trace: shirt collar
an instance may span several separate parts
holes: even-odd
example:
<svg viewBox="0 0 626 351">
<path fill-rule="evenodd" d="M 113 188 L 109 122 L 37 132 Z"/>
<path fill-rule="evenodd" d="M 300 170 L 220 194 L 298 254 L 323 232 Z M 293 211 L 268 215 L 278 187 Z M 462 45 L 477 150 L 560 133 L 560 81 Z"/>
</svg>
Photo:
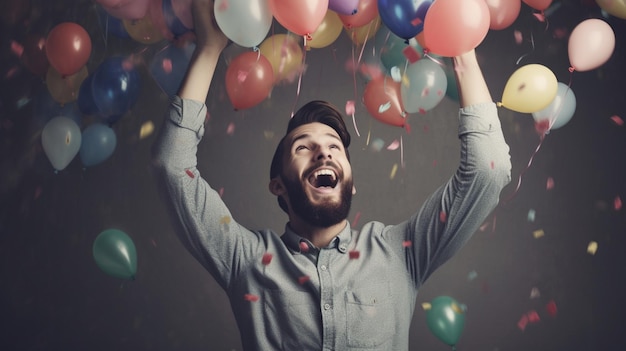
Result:
<svg viewBox="0 0 626 351">
<path fill-rule="evenodd" d="M 302 253 L 310 249 L 315 248 L 313 244 L 307 239 L 300 236 L 292 230 L 288 223 L 285 226 L 285 231 L 281 238 L 288 247 L 295 252 Z M 339 252 L 344 254 L 348 252 L 348 247 L 352 238 L 352 233 L 350 224 L 346 219 L 346 226 L 341 230 L 337 236 L 333 238 L 327 248 L 336 248 Z"/>
</svg>

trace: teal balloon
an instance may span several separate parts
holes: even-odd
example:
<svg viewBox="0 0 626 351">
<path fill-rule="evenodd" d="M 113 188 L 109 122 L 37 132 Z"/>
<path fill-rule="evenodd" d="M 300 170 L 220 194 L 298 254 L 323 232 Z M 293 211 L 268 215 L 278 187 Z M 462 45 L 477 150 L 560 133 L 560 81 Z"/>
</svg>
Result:
<svg viewBox="0 0 626 351">
<path fill-rule="evenodd" d="M 465 314 L 460 304 L 454 299 L 448 296 L 440 296 L 431 301 L 431 308 L 426 313 L 427 324 L 432 333 L 440 340 L 446 344 L 452 346 L 456 345 L 463 331 L 465 323 Z"/>
<path fill-rule="evenodd" d="M 79 153 L 81 161 L 85 167 L 89 167 L 101 163 L 112 155 L 115 149 L 117 140 L 114 130 L 110 127 L 101 123 L 94 123 L 85 129 L 82 134 L 82 142 Z"/>
<path fill-rule="evenodd" d="M 42 145 L 45 153 L 55 170 L 63 170 L 73 159 L 79 151 L 81 143 L 81 132 L 77 123 L 69 117 L 59 116 L 53 118 L 47 122 L 42 131 Z"/>
<path fill-rule="evenodd" d="M 401 98 L 406 112 L 411 113 L 427 111 L 433 109 L 444 98 L 447 88 L 447 79 L 445 73 L 439 64 L 428 58 L 424 58 L 409 65 L 405 73 L 405 78 L 401 86 Z"/>
<path fill-rule="evenodd" d="M 417 41 L 408 41 L 394 34 L 388 29 L 383 27 L 376 33 L 375 40 L 376 46 L 380 53 L 380 59 L 381 63 L 389 73 L 393 67 L 397 67 L 403 71 L 408 61 L 404 51 L 410 45 L 417 53 L 420 57 L 423 56 L 423 50 Z"/>
<path fill-rule="evenodd" d="M 93 246 L 93 257 L 98 267 L 103 271 L 113 277 L 125 279 L 135 279 L 137 267 L 137 255 L 135 246 L 133 241 L 125 232 L 115 229 L 107 229 L 99 234 L 95 240 Z"/>
</svg>

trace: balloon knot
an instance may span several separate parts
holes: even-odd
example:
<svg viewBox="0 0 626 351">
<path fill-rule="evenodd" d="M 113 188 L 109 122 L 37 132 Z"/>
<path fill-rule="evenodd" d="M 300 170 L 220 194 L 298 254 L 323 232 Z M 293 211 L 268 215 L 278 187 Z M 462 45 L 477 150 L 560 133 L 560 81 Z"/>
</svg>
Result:
<svg viewBox="0 0 626 351">
<path fill-rule="evenodd" d="M 503 107 L 502 102 L 498 102 L 496 103 L 497 107 L 502 107 L 502 105 Z"/>
<path fill-rule="evenodd" d="M 568 71 L 571 73 L 572 73 L 576 70 L 575 69 L 572 65 L 572 67 L 569 67 Z"/>
<path fill-rule="evenodd" d="M 252 47 L 253 52 L 258 52 L 260 50 L 258 46 L 253 46 L 255 47 Z"/>
<path fill-rule="evenodd" d="M 354 10 L 353 8 L 352 15 L 353 15 L 357 14 L 358 10 L 356 7 Z"/>
</svg>

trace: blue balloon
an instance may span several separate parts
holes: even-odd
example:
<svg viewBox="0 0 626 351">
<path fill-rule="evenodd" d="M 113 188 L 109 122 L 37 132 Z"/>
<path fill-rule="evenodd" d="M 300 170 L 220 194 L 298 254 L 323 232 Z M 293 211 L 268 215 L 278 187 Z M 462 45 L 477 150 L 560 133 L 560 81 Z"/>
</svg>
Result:
<svg viewBox="0 0 626 351">
<path fill-rule="evenodd" d="M 405 39 L 409 39 L 414 37 L 418 34 L 422 32 L 426 14 L 433 1 L 428 0 L 378 0 L 378 8 L 381 19 L 388 29 L 398 36 Z"/>
<path fill-rule="evenodd" d="M 114 123 L 135 104 L 138 98 L 140 89 L 140 79 L 139 74 L 133 63 L 127 57 L 111 57 L 106 59 L 98 66 L 93 75 L 91 87 L 93 100 L 94 100 L 100 115 L 104 117 L 109 123 Z"/>
<path fill-rule="evenodd" d="M 42 89 L 35 97 L 33 100 L 34 104 L 32 121 L 36 129 L 43 128 L 48 121 L 55 117 L 62 116 L 70 118 L 79 126 L 82 124 L 82 115 L 76 103 L 71 103 L 61 104 L 52 97 L 48 89 Z"/>
<path fill-rule="evenodd" d="M 85 129 L 82 133 L 82 141 L 79 152 L 81 161 L 85 167 L 89 167 L 101 163 L 112 155 L 116 147 L 116 135 L 112 128 L 100 123 L 94 123 Z"/>
<path fill-rule="evenodd" d="M 91 73 L 81 84 L 79 90 L 77 99 L 77 103 L 78 107 L 82 114 L 89 115 L 96 115 L 99 111 L 92 94 L 92 88 L 93 76 Z"/>
<path fill-rule="evenodd" d="M 161 89 L 170 97 L 174 96 L 178 91 L 184 77 L 192 55 L 195 48 L 195 44 L 191 43 L 183 47 L 179 47 L 171 44 L 156 54 L 153 58 L 150 64 L 150 72 L 152 76 Z"/>
</svg>

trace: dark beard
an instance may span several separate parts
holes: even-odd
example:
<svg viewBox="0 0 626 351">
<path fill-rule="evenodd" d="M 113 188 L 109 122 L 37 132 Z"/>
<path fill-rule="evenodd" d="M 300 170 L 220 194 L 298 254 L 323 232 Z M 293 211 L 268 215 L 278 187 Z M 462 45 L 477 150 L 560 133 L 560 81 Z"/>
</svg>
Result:
<svg viewBox="0 0 626 351">
<path fill-rule="evenodd" d="M 304 190 L 301 182 L 292 180 L 282 175 L 283 182 L 286 188 L 290 201 L 292 211 L 303 219 L 304 221 L 313 226 L 326 228 L 339 223 L 347 218 L 350 210 L 351 204 L 353 183 L 352 180 L 341 182 L 342 186 L 340 202 L 338 203 L 328 201 L 315 206 L 309 199 Z"/>
</svg>

